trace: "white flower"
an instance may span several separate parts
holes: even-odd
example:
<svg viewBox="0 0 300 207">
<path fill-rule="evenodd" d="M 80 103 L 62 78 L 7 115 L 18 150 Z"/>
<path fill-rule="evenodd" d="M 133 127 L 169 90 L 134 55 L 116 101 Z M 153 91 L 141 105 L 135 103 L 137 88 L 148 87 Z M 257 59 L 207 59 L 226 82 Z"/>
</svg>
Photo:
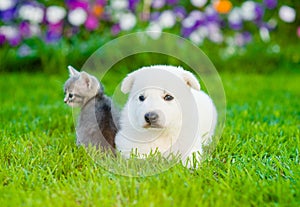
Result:
<svg viewBox="0 0 300 207">
<path fill-rule="evenodd" d="M 272 30 L 273 29 L 277 26 L 277 20 L 273 18 L 271 18 L 268 22 L 268 24 Z"/>
<path fill-rule="evenodd" d="M 151 4 L 152 2 L 152 7 L 156 9 L 160 9 L 161 8 L 166 4 L 165 0 L 152 0 Z"/>
<path fill-rule="evenodd" d="M 0 3 L 0 11 L 3 11 L 8 10 L 14 7 L 16 3 L 16 1 L 12 0 L 1 0 Z"/>
<path fill-rule="evenodd" d="M 270 40 L 270 36 L 269 31 L 266 27 L 262 27 L 259 29 L 259 33 L 261 38 L 264 42 L 269 42 Z"/>
<path fill-rule="evenodd" d="M 220 32 L 216 32 L 214 33 L 210 33 L 209 38 L 212 42 L 218 43 L 222 43 L 224 39 L 222 33 Z"/>
<path fill-rule="evenodd" d="M 48 21 L 49 22 L 55 24 L 61 21 L 66 15 L 66 11 L 63 7 L 55 6 L 50 6 L 49 8 L 48 6 L 46 13 L 46 17 Z"/>
<path fill-rule="evenodd" d="M 207 28 L 208 27 L 202 26 L 200 27 L 191 33 L 189 37 L 191 41 L 198 45 L 202 44 L 204 39 L 208 36 L 209 32 Z"/>
<path fill-rule="evenodd" d="M 147 35 L 151 37 L 153 39 L 157 39 L 161 36 L 162 32 L 162 28 L 161 28 L 160 24 L 159 24 L 155 22 L 151 22 L 147 29 L 146 30 Z"/>
<path fill-rule="evenodd" d="M 41 29 L 39 25 L 35 24 L 30 24 L 29 28 L 32 36 L 37 36 L 41 34 Z"/>
<path fill-rule="evenodd" d="M 217 12 L 216 11 L 213 7 L 213 6 L 210 5 L 206 7 L 205 10 L 205 14 L 208 15 L 213 15 Z"/>
<path fill-rule="evenodd" d="M 183 27 L 188 28 L 193 27 L 191 26 L 195 26 L 194 25 L 196 21 L 197 20 L 191 17 L 186 17 L 188 18 L 185 18 L 182 22 Z"/>
<path fill-rule="evenodd" d="M 8 39 L 13 39 L 18 36 L 19 32 L 18 29 L 12 26 L 1 26 L 0 29 L 0 34 L 2 34 Z"/>
<path fill-rule="evenodd" d="M 203 43 L 203 39 L 200 34 L 196 31 L 195 31 L 191 33 L 189 37 L 190 40 L 197 45 L 199 45 Z"/>
<path fill-rule="evenodd" d="M 163 28 L 171 28 L 175 25 L 176 21 L 176 17 L 174 13 L 175 12 L 173 12 L 169 10 L 165 10 L 167 11 L 162 12 L 160 16 L 158 21 L 159 21 L 160 26 Z"/>
<path fill-rule="evenodd" d="M 79 26 L 83 24 L 86 20 L 87 19 L 87 15 L 86 11 L 81 8 L 77 8 L 69 12 L 68 16 L 68 20 L 71 24 L 75 26 Z"/>
<path fill-rule="evenodd" d="M 223 42 L 224 39 L 222 34 L 218 25 L 214 23 L 209 23 L 211 24 L 207 25 L 208 31 L 208 38 L 212 41 L 216 43 L 220 43 Z"/>
<path fill-rule="evenodd" d="M 236 46 L 235 44 L 236 42 L 234 38 L 230 36 L 225 38 L 225 43 L 229 46 L 233 46 L 231 47 Z"/>
<path fill-rule="evenodd" d="M 120 27 L 121 29 L 127 31 L 131 29 L 135 26 L 137 21 L 135 15 L 131 13 L 125 13 L 120 16 L 120 23 L 119 21 Z"/>
<path fill-rule="evenodd" d="M 249 21 L 250 21 L 254 20 L 256 15 L 255 10 L 255 2 L 251 1 L 247 1 L 243 3 L 241 7 L 241 14 L 244 20 Z"/>
<path fill-rule="evenodd" d="M 280 10 L 279 11 L 279 17 L 284 21 L 288 23 L 294 22 L 296 17 L 296 13 L 295 9 L 291 8 L 293 7 L 285 6 L 281 6 Z"/>
<path fill-rule="evenodd" d="M 111 0 L 111 8 L 115 10 L 123 10 L 128 8 L 128 1 L 126 0 Z"/>
<path fill-rule="evenodd" d="M 23 19 L 23 20 L 27 20 L 33 23 L 41 23 L 43 20 L 44 16 L 44 12 L 42 8 L 36 6 L 30 5 L 23 5 L 19 10 L 19 17 Z"/>
<path fill-rule="evenodd" d="M 195 10 L 191 12 L 188 17 L 183 20 L 182 23 L 183 27 L 188 28 L 189 28 L 195 25 L 196 21 L 200 20 L 204 18 L 204 14 L 202 12 Z"/>
<path fill-rule="evenodd" d="M 229 14 L 228 17 L 228 21 L 231 23 L 240 23 L 242 21 L 242 17 L 241 12 L 238 8 L 234 8 Z"/>
<path fill-rule="evenodd" d="M 204 6 L 207 2 L 207 0 L 190 0 L 192 5 L 196 7 L 200 7 Z"/>
<path fill-rule="evenodd" d="M 203 40 L 203 38 L 200 38 L 202 37 L 198 34 L 199 33 L 195 31 L 191 33 L 189 37 L 190 40 L 197 45 L 198 45 L 202 44 Z"/>
</svg>

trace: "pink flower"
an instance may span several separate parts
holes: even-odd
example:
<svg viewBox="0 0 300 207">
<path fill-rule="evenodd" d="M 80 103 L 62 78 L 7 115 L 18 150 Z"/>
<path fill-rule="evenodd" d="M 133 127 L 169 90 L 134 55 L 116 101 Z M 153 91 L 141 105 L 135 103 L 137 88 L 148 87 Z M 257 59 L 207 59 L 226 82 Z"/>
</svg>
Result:
<svg viewBox="0 0 300 207">
<path fill-rule="evenodd" d="M 92 30 L 90 31 L 97 29 L 99 25 L 99 20 L 93 15 L 89 14 L 85 23 L 85 27 L 89 30 Z"/>
<path fill-rule="evenodd" d="M 66 3 L 68 7 L 72 10 L 77 9 L 75 8 L 80 8 L 86 10 L 87 10 L 89 6 L 89 2 L 86 0 L 66 0 Z"/>
</svg>

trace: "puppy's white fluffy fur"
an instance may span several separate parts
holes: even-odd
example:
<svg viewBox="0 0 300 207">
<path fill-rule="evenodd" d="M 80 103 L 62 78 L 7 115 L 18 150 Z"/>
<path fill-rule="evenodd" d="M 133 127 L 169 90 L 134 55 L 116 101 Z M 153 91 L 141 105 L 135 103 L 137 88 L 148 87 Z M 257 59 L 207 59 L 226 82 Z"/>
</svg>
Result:
<svg viewBox="0 0 300 207">
<path fill-rule="evenodd" d="M 198 81 L 192 73 L 180 67 L 161 65 L 157 65 L 142 68 L 129 74 L 122 82 L 121 89 L 122 93 L 129 93 L 129 98 L 122 112 L 120 120 L 120 129 L 115 138 L 116 147 L 124 157 L 129 157 L 131 152 L 136 150 L 140 154 L 149 154 L 151 151 L 158 150 L 163 153 L 168 151 L 172 153 L 172 145 L 177 141 L 183 124 L 182 111 L 176 100 L 172 100 L 166 101 L 168 95 L 166 91 L 159 88 L 152 87 L 148 88 L 144 80 L 145 78 L 144 71 L 155 70 L 160 70 L 167 71 L 179 78 L 190 91 L 196 102 L 197 112 L 194 113 L 198 115 L 197 138 L 189 149 L 187 157 L 181 161 L 185 162 L 190 158 L 194 152 L 200 152 L 195 159 L 201 160 L 202 146 L 205 144 L 209 144 L 214 133 L 217 119 L 217 113 L 214 104 L 207 94 L 200 90 L 200 85 Z M 154 125 L 147 123 L 144 115 L 150 112 L 155 112 L 157 118 Z M 139 98 L 142 94 L 144 100 Z"/>
</svg>

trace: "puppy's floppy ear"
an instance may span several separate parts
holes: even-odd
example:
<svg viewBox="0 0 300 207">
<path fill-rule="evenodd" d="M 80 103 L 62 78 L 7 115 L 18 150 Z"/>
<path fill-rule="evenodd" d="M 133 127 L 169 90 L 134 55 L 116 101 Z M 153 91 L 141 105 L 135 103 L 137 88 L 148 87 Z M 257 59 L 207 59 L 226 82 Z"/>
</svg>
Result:
<svg viewBox="0 0 300 207">
<path fill-rule="evenodd" d="M 121 91 L 125 94 L 129 93 L 133 85 L 134 81 L 134 75 L 132 74 L 128 74 L 130 75 L 126 75 L 128 76 L 124 78 L 121 84 Z"/>
<path fill-rule="evenodd" d="M 188 71 L 184 71 L 182 74 L 182 77 L 186 84 L 190 87 L 196 90 L 200 90 L 200 85 L 197 79 L 192 73 Z"/>
<path fill-rule="evenodd" d="M 83 71 L 80 73 L 80 79 L 86 84 L 87 88 L 89 88 L 90 89 L 92 85 L 92 80 L 89 74 Z"/>
<path fill-rule="evenodd" d="M 70 76 L 70 77 L 73 76 L 79 76 L 80 75 L 80 71 L 79 73 L 75 68 L 70 65 L 69 64 L 68 68 Z"/>
</svg>

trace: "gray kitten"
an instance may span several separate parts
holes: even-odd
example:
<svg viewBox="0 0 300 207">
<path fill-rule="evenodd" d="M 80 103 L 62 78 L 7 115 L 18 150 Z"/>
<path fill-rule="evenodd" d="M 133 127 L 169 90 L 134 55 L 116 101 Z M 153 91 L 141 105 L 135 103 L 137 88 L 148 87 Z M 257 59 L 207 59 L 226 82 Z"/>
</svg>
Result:
<svg viewBox="0 0 300 207">
<path fill-rule="evenodd" d="M 79 72 L 71 66 L 68 66 L 70 77 L 65 83 L 64 88 L 65 95 L 64 102 L 72 107 L 80 107 L 81 109 L 76 129 L 77 144 L 87 146 L 90 144 L 98 148 L 109 149 L 115 149 L 115 137 L 118 128 L 117 123 L 119 116 L 118 110 L 113 105 L 111 99 L 104 94 L 102 85 L 99 82 L 95 77 L 85 72 Z"/>
</svg>

